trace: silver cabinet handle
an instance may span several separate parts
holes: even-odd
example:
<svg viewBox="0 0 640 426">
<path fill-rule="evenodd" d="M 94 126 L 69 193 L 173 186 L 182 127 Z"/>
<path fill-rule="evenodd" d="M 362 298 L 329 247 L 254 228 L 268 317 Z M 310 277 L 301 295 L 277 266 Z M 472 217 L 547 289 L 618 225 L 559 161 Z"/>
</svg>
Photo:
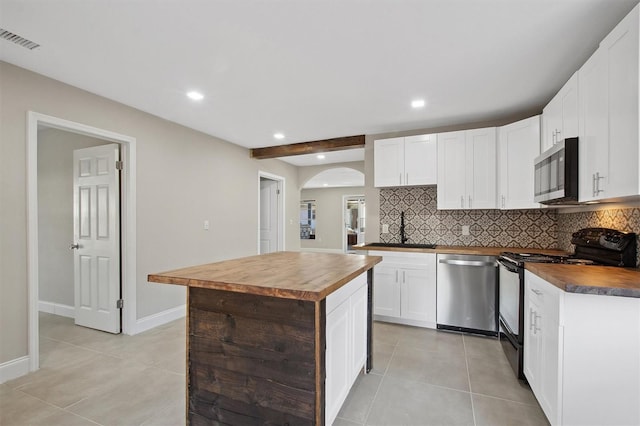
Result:
<svg viewBox="0 0 640 426">
<path fill-rule="evenodd" d="M 488 266 L 497 267 L 497 264 L 494 260 L 493 262 L 479 261 L 460 260 L 452 259 L 440 259 L 438 263 L 444 264 L 461 266 L 483 267 Z"/>
<path fill-rule="evenodd" d="M 461 198 L 461 208 L 464 208 L 464 196 L 461 195 L 460 200 Z"/>
<path fill-rule="evenodd" d="M 405 185 L 408 185 L 409 183 L 408 173 L 406 173 L 405 176 Z"/>
<path fill-rule="evenodd" d="M 406 283 L 405 275 L 406 271 L 403 271 L 402 278 L 403 285 L 405 283 Z"/>
<path fill-rule="evenodd" d="M 532 292 L 539 296 L 543 294 L 542 293 L 540 290 L 534 289 L 530 289 Z"/>
<path fill-rule="evenodd" d="M 502 208 L 506 207 L 505 206 L 505 196 L 503 195 L 501 196 L 502 204 Z"/>
<path fill-rule="evenodd" d="M 398 270 L 396 270 L 395 273 L 395 282 L 398 283 Z"/>
<path fill-rule="evenodd" d="M 470 195 L 468 197 L 468 209 L 471 209 L 472 207 L 472 199 Z"/>
<path fill-rule="evenodd" d="M 534 312 L 533 330 L 534 334 L 538 334 L 536 333 L 542 329 L 539 327 L 538 326 L 538 321 L 541 317 L 541 316 Z"/>
<path fill-rule="evenodd" d="M 596 190 L 596 175 L 594 174 L 592 174 L 592 196 L 594 196 L 595 197 L 597 193 Z"/>
<path fill-rule="evenodd" d="M 70 250 L 79 249 L 80 247 L 81 246 L 77 243 L 73 244 L 72 243 L 69 247 Z"/>
<path fill-rule="evenodd" d="M 530 319 L 529 317 L 530 323 L 529 330 L 532 331 L 534 331 L 534 319 L 535 315 L 533 310 L 530 307 Z"/>
<path fill-rule="evenodd" d="M 605 191 L 600 189 L 600 183 L 599 185 L 600 180 L 605 178 L 605 176 L 600 176 L 599 172 L 596 172 L 595 177 L 595 195 L 597 195 L 601 192 L 603 192 Z"/>
</svg>

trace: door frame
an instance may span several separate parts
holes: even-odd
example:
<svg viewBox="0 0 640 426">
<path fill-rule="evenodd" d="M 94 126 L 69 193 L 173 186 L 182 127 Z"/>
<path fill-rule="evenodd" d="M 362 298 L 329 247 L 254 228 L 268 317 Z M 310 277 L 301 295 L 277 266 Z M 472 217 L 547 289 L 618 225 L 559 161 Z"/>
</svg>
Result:
<svg viewBox="0 0 640 426">
<path fill-rule="evenodd" d="M 281 197 L 279 197 L 278 208 L 278 216 L 277 251 L 281 251 L 285 250 L 285 217 L 284 213 L 285 209 L 285 178 L 268 172 L 258 170 L 257 189 L 257 214 L 258 221 L 257 226 L 257 254 L 260 254 L 260 221 L 261 217 L 260 204 L 260 179 L 264 178 L 276 181 L 278 182 L 278 187 Z"/>
<path fill-rule="evenodd" d="M 360 195 L 343 195 L 342 198 L 342 252 L 347 253 L 348 244 L 347 246 L 346 220 L 347 222 L 346 212 L 347 200 L 355 198 L 361 199 L 365 199 L 366 204 L 365 194 Z"/>
<path fill-rule="evenodd" d="M 122 311 L 122 333 L 131 335 L 136 334 L 136 169 L 136 138 L 125 135 L 28 110 L 27 115 L 27 256 L 28 274 L 28 351 L 30 372 L 39 369 L 39 317 L 38 298 L 39 282 L 38 259 L 38 193 L 37 189 L 38 179 L 37 165 L 38 147 L 38 128 L 53 128 L 118 143 L 121 147 L 121 159 L 124 164 L 121 176 L 121 284 L 122 297 L 126 302 Z"/>
</svg>

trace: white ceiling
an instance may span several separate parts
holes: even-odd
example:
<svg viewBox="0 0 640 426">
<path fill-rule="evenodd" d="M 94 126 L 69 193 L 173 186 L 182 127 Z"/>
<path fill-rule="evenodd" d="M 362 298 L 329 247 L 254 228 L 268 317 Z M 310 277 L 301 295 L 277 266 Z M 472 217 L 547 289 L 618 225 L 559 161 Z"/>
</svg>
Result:
<svg viewBox="0 0 640 426">
<path fill-rule="evenodd" d="M 318 158 L 318 154 L 309 154 L 284 157 L 280 157 L 279 159 L 297 166 L 317 166 L 327 164 L 350 162 L 364 161 L 364 148 L 357 148 L 348 150 L 327 152 L 322 154 L 325 158 Z"/>
<path fill-rule="evenodd" d="M 363 134 L 372 134 L 476 122 L 538 111 L 597 47 L 598 43 L 639 0 L 178 0 L 0 0 L 0 26 L 42 45 L 33 51 L 0 40 L 0 59 L 248 148 L 253 148 Z M 203 92 L 205 99 L 195 103 L 184 96 L 189 89 Z M 427 106 L 416 110 L 410 107 L 411 100 L 424 97 Z M 283 132 L 285 139 L 273 140 L 275 132 Z"/>
</svg>

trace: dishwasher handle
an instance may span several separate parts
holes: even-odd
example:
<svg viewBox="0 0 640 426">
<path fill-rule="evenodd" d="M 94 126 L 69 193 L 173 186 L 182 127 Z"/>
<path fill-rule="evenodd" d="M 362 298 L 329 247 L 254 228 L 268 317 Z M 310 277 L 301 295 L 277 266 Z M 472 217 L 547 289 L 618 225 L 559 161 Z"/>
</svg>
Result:
<svg viewBox="0 0 640 426">
<path fill-rule="evenodd" d="M 445 259 L 439 259 L 439 263 L 444 264 L 460 266 L 484 267 L 490 266 L 493 267 L 497 267 L 496 261 L 486 262 L 488 261 L 473 261 L 467 260 Z"/>
</svg>

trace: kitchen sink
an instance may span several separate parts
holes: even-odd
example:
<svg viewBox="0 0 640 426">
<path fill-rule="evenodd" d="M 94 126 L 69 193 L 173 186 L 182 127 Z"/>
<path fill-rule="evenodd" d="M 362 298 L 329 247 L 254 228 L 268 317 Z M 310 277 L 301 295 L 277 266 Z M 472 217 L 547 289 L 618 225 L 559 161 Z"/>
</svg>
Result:
<svg viewBox="0 0 640 426">
<path fill-rule="evenodd" d="M 403 243 L 405 244 L 399 243 L 387 243 L 376 242 L 372 243 L 368 243 L 366 246 L 374 247 L 378 247 L 401 248 L 418 248 L 429 249 L 433 249 L 437 246 L 434 244 L 419 244 Z"/>
</svg>

